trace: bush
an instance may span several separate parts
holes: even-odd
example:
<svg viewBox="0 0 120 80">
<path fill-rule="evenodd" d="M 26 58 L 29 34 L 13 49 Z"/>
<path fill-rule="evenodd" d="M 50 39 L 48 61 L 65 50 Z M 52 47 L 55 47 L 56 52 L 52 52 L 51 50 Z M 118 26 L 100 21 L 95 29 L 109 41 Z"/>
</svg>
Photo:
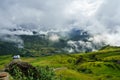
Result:
<svg viewBox="0 0 120 80">
<path fill-rule="evenodd" d="M 13 62 L 6 68 L 6 72 L 7 70 L 14 79 L 15 80 L 57 80 L 56 76 L 53 70 L 54 69 L 52 69 L 48 67 L 34 67 L 31 65 L 27 63 L 23 62 Z"/>
</svg>

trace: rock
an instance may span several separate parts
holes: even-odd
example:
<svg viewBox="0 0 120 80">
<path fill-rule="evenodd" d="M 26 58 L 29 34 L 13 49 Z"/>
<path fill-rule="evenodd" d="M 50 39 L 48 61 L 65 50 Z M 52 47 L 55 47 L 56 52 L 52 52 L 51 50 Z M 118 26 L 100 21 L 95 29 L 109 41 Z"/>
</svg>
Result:
<svg viewBox="0 0 120 80">
<path fill-rule="evenodd" d="M 9 80 L 9 76 L 7 72 L 0 72 L 0 80 Z"/>
<path fill-rule="evenodd" d="M 0 78 L 6 77 L 7 75 L 7 73 L 3 72 L 1 73 L 0 74 Z"/>
</svg>

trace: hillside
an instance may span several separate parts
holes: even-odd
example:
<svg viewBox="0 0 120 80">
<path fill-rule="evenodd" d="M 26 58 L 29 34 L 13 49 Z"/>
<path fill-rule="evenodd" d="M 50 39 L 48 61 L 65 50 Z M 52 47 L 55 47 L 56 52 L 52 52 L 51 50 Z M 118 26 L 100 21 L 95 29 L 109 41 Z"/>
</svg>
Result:
<svg viewBox="0 0 120 80">
<path fill-rule="evenodd" d="M 4 55 L 13 54 L 20 54 L 20 49 L 16 47 L 18 46 L 16 44 L 12 42 L 0 41 L 0 55 Z"/>
<path fill-rule="evenodd" d="M 48 66 L 52 68 L 54 68 L 56 75 L 63 80 L 95 80 L 119 80 L 120 78 L 120 47 L 115 47 L 107 46 L 96 52 L 83 53 L 79 54 L 58 54 L 49 56 L 33 57 L 22 57 L 21 60 L 25 62 L 27 62 L 33 65 L 33 66 L 37 66 L 42 67 Z M 6 65 L 12 60 L 12 56 L 10 55 L 6 56 L 0 56 L 0 69 L 3 69 L 5 65 Z"/>
<path fill-rule="evenodd" d="M 100 49 L 102 47 L 105 45 L 104 42 L 94 41 L 93 36 L 89 33 L 86 31 L 80 29 L 74 28 L 69 31 L 65 31 L 61 32 L 51 31 L 42 33 L 34 31 L 29 31 L 33 34 L 29 35 L 27 35 L 23 34 L 23 35 L 18 34 L 15 32 L 20 30 L 14 29 L 9 31 L 14 32 L 16 33 L 13 37 L 13 35 L 6 35 L 2 37 L 0 37 L 0 55 L 13 54 L 20 54 L 22 56 L 34 56 L 49 55 L 59 53 L 76 53 L 85 52 L 89 52 Z M 21 29 L 20 31 L 22 31 Z"/>
</svg>

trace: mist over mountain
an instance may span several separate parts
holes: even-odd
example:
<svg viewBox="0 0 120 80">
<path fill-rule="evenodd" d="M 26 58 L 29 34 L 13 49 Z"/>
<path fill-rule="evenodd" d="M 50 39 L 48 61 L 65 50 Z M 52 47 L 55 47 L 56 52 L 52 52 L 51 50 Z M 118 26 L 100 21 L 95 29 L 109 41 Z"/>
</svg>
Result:
<svg viewBox="0 0 120 80">
<path fill-rule="evenodd" d="M 21 50 L 21 49 L 25 50 L 25 54 L 27 53 L 31 54 L 35 53 L 40 54 L 46 54 L 63 53 L 65 52 L 70 53 L 87 52 L 88 52 L 92 51 L 97 50 L 106 45 L 105 43 L 100 41 L 96 41 L 94 40 L 94 36 L 89 33 L 89 32 L 75 28 L 74 28 L 70 30 L 58 31 L 56 30 L 42 31 L 39 32 L 33 29 L 33 30 L 31 29 L 27 30 L 22 27 L 17 28 L 8 30 L 13 34 L 15 35 L 13 36 L 14 35 L 9 35 L 3 36 L 3 38 L 1 40 L 2 44 L 3 42 L 5 43 L 9 43 L 9 42 L 13 44 L 9 50 L 12 48 L 16 47 L 17 48 Z M 19 52 L 20 54 L 20 51 L 18 50 L 16 54 Z M 5 45 L 3 46 L 8 46 L 6 45 Z M 1 44 L 0 46 L 2 46 Z M 6 49 L 8 49 L 7 47 Z M 23 53 L 22 51 L 21 53 Z M 20 33 L 22 34 L 19 34 Z"/>
<path fill-rule="evenodd" d="M 43 46 L 47 46 L 49 45 L 46 45 L 50 43 L 51 47 L 57 47 L 62 49 L 60 50 L 71 52 L 83 52 L 96 50 L 105 45 L 120 46 L 120 37 L 119 39 L 120 31 L 120 19 L 119 21 L 120 13 L 119 14 L 120 9 L 119 0 L 114 0 L 116 1 L 110 0 L 63 0 L 57 1 L 59 0 L 46 0 L 48 1 L 40 0 L 35 0 L 37 1 L 31 0 L 1 0 L 0 3 L 0 40 L 3 41 L 11 42 L 16 43 L 19 48 L 24 48 L 26 43 L 27 43 L 26 38 L 24 40 L 23 36 L 29 36 L 30 39 L 35 38 L 36 41 L 36 37 L 30 37 L 33 36 L 38 36 L 38 42 L 43 40 L 39 38 L 40 36 L 44 37 L 43 41 L 45 41 L 43 45 Z"/>
</svg>

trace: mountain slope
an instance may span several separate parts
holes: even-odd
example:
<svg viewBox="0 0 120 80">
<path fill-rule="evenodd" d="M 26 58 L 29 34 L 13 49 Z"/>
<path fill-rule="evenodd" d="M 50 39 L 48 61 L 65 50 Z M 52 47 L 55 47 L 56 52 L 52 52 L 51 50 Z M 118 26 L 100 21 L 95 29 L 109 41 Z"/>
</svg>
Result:
<svg viewBox="0 0 120 80">
<path fill-rule="evenodd" d="M 58 54 L 49 56 L 35 57 L 21 57 L 22 61 L 28 62 L 35 66 L 39 66 L 43 67 L 48 66 L 54 68 L 55 72 L 56 72 L 57 76 L 62 78 L 62 80 L 88 80 L 86 79 L 93 80 L 119 80 L 120 76 L 120 47 L 115 47 L 107 46 L 102 49 L 98 51 L 94 52 L 78 54 Z M 0 59 L 3 59 L 1 63 L 0 61 L 1 66 L 0 67 L 3 67 L 3 65 L 7 64 L 11 58 L 10 59 L 10 56 L 3 57 L 5 56 L 0 56 Z"/>
<path fill-rule="evenodd" d="M 85 52 L 89 52 L 100 49 L 101 47 L 105 45 L 105 44 L 101 42 L 97 42 L 91 39 L 93 37 L 86 31 L 77 29 L 73 29 L 69 31 L 58 32 L 52 31 L 44 33 L 42 33 L 34 31 L 29 30 L 32 34 L 30 35 L 26 34 L 19 34 L 18 36 L 17 31 L 25 31 L 23 30 L 15 29 L 10 31 L 17 34 L 12 35 L 7 35 L 0 38 L 0 54 L 12 54 L 10 53 L 25 55 L 26 57 L 29 53 L 29 56 L 34 56 L 49 55 L 59 53 L 74 53 Z"/>
<path fill-rule="evenodd" d="M 19 49 L 18 49 L 16 44 L 9 42 L 0 41 L 0 55 L 15 54 L 20 54 L 20 53 Z"/>
</svg>

